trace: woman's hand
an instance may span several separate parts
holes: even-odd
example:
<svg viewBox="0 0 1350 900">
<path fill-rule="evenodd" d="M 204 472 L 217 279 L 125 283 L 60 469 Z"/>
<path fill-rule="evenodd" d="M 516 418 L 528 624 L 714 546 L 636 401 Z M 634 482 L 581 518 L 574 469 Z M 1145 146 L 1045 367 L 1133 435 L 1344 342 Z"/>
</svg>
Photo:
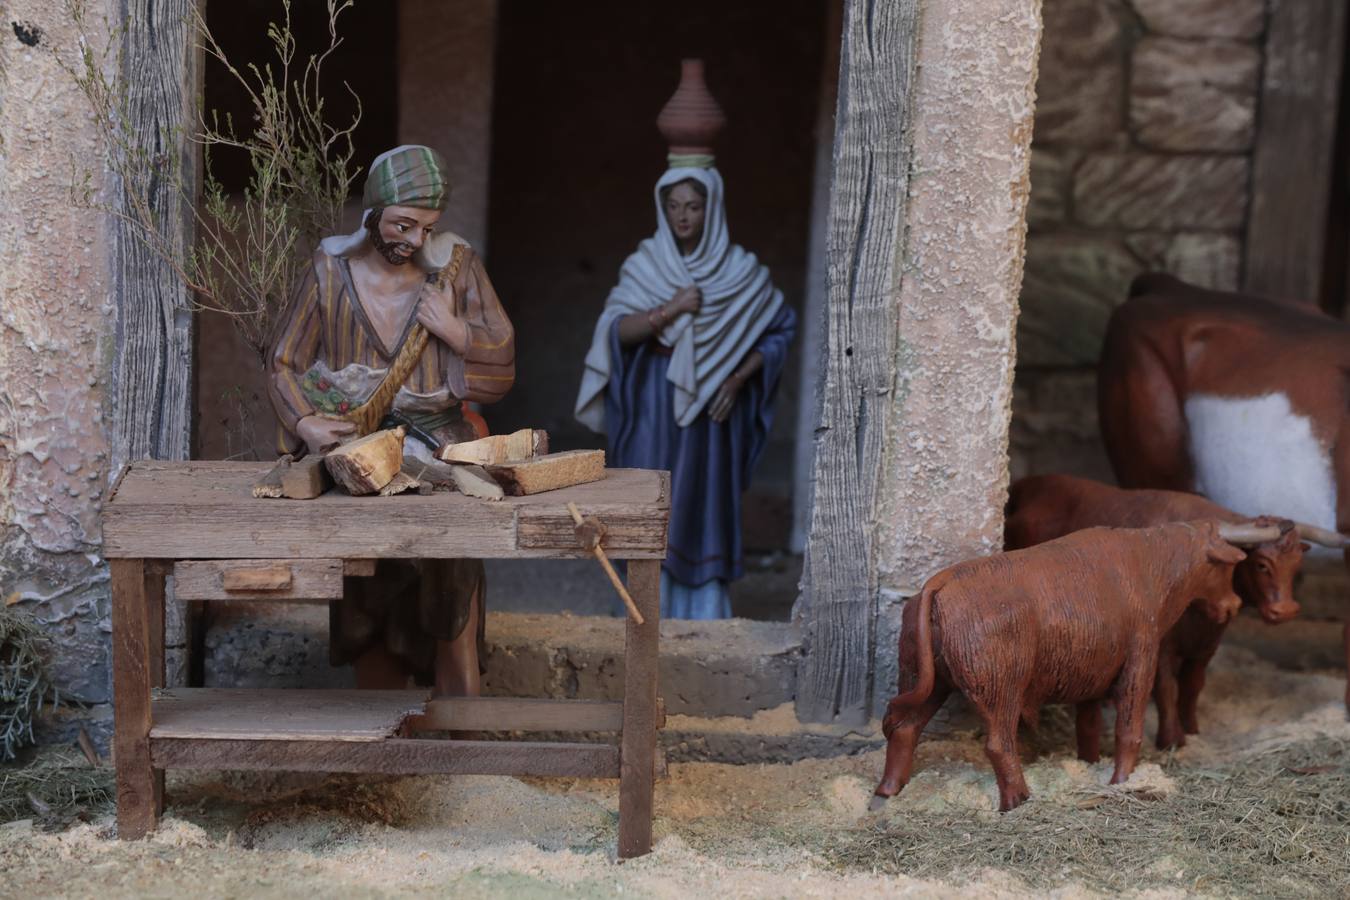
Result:
<svg viewBox="0 0 1350 900">
<path fill-rule="evenodd" d="M 708 414 L 711 420 L 717 423 L 725 422 L 734 406 L 736 398 L 743 386 L 744 381 L 735 374 L 727 378 L 711 399 L 708 406 Z"/>
<path fill-rule="evenodd" d="M 304 441 L 311 453 L 320 454 L 332 446 L 340 442 L 341 438 L 355 433 L 356 425 L 349 421 L 329 419 L 311 414 L 300 419 L 296 426 L 297 435 Z"/>
<path fill-rule="evenodd" d="M 700 288 L 691 285 L 680 289 L 675 293 L 665 311 L 671 319 L 683 313 L 696 314 L 701 310 L 702 293 Z"/>
<path fill-rule="evenodd" d="M 468 349 L 470 335 L 467 323 L 455 313 L 456 299 L 453 284 L 441 288 L 431 281 L 422 287 L 417 306 L 417 320 L 429 331 L 448 345 L 456 354 L 463 356 Z"/>
</svg>

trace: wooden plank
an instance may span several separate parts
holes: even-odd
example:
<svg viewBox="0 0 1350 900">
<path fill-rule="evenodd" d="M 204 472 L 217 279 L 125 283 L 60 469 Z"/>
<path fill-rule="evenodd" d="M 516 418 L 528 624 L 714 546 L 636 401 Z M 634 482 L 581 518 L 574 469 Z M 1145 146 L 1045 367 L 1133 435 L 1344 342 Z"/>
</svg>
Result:
<svg viewBox="0 0 1350 900">
<path fill-rule="evenodd" d="M 408 727 L 414 731 L 445 730 L 478 731 L 619 731 L 623 727 L 622 703 L 611 701 L 514 698 L 464 697 L 432 699 L 426 703 L 424 714 L 409 720 Z"/>
<path fill-rule="evenodd" d="M 109 407 L 112 469 L 138 458 L 186 459 L 190 453 L 192 411 L 191 370 L 193 335 L 192 295 L 170 265 L 147 246 L 133 221 L 138 197 L 148 204 L 172 255 L 184 257 L 195 236 L 195 187 L 200 181 L 200 147 L 190 139 L 198 119 L 202 58 L 192 22 L 201 0 L 128 0 L 121 10 L 121 79 L 126 88 L 128 125 L 157 166 L 143 166 L 136 159 L 111 200 L 127 216 L 109 218 L 115 256 L 113 290 L 116 303 L 116 337 Z M 163 173 L 170 167 L 181 173 L 181 186 Z"/>
<path fill-rule="evenodd" d="M 605 477 L 605 455 L 603 450 L 577 450 L 545 455 L 533 459 L 487 466 L 488 473 L 500 484 L 507 494 L 514 496 L 530 495 L 601 480 Z"/>
<path fill-rule="evenodd" d="M 244 592 L 275 592 L 291 587 L 293 580 L 291 568 L 283 564 L 273 564 L 265 566 L 248 568 L 228 568 L 221 572 L 222 586 L 227 593 Z"/>
<path fill-rule="evenodd" d="M 375 575 L 377 559 L 347 559 L 342 561 L 343 569 L 343 575 L 347 577 L 369 577 Z"/>
<path fill-rule="evenodd" d="M 326 601 L 342 597 L 344 575 L 347 568 L 344 561 L 336 559 L 304 560 L 233 559 L 224 561 L 206 560 L 189 560 L 174 565 L 175 595 L 179 600 L 226 600 Z"/>
<path fill-rule="evenodd" d="M 154 724 L 149 736 L 156 738 L 275 741 L 328 740 L 343 742 L 380 741 L 394 734 L 408 716 L 422 713 L 429 690 L 319 690 L 198 688 L 157 691 L 153 706 Z"/>
<path fill-rule="evenodd" d="M 885 456 L 885 425 L 893 402 L 901 251 L 912 147 L 910 102 L 914 81 L 919 0 L 877 4 L 848 0 L 845 10 L 828 245 L 826 374 L 821 396 L 822 419 L 816 431 L 814 496 L 800 603 L 811 650 L 800 669 L 796 713 L 807 721 L 831 721 L 840 713 L 849 721 L 865 722 L 869 716 L 875 586 L 874 508 Z"/>
<path fill-rule="evenodd" d="M 613 469 L 603 481 L 488 504 L 451 492 L 385 499 L 352 497 L 334 490 L 304 503 L 263 502 L 251 497 L 251 487 L 267 464 L 137 462 L 124 480 L 117 498 L 104 507 L 104 554 L 110 558 L 152 556 L 188 559 L 396 558 L 575 558 L 583 554 L 576 545 L 565 503 L 572 499 L 586 514 L 600 517 L 616 531 L 606 549 L 613 558 L 657 558 L 665 555 L 665 526 L 669 504 L 665 472 Z M 542 528 L 552 536 L 517 545 L 517 515 L 528 529 L 541 518 L 553 520 Z M 645 534 L 625 542 L 620 526 L 626 516 L 634 516 Z"/>
<path fill-rule="evenodd" d="M 626 620 L 623 719 L 621 743 L 620 800 L 618 854 L 621 859 L 647 854 L 651 848 L 657 738 L 660 592 L 660 561 L 630 562 L 628 569 L 628 588 L 645 622 L 639 626 L 631 616 Z"/>
<path fill-rule="evenodd" d="M 610 745 L 579 743 L 432 740 L 428 739 L 394 739 L 370 742 L 206 740 L 175 738 L 154 738 L 151 747 L 154 763 L 164 768 L 297 771 L 306 772 L 378 773 L 399 775 L 440 774 L 510 775 L 544 777 L 619 778 L 619 748 Z"/>
<path fill-rule="evenodd" d="M 504 499 L 505 493 L 503 489 L 480 465 L 456 465 L 451 468 L 451 475 L 456 489 L 467 497 L 494 502 Z"/>
<path fill-rule="evenodd" d="M 1335 161 L 1333 156 L 1345 46 L 1346 10 L 1345 0 L 1272 0 L 1265 46 L 1265 67 L 1256 144 L 1254 149 L 1243 286 L 1245 290 L 1317 305 L 1321 299 L 1327 221 Z"/>
<path fill-rule="evenodd" d="M 152 765 L 149 736 L 151 727 L 152 643 L 149 604 L 152 594 L 142 560 L 111 560 L 113 672 L 114 690 L 114 758 L 116 773 L 118 837 L 137 840 L 156 828 L 163 806 L 163 773 Z"/>
<path fill-rule="evenodd" d="M 580 506 L 583 514 L 602 520 L 606 529 L 601 545 L 611 556 L 626 551 L 650 551 L 664 555 L 667 537 L 667 511 L 658 507 L 639 511 L 617 512 Z M 531 510 L 521 512 L 517 526 L 518 546 L 523 549 L 569 551 L 578 556 L 590 556 L 578 542 L 572 517 L 565 510 L 560 514 Z"/>
</svg>

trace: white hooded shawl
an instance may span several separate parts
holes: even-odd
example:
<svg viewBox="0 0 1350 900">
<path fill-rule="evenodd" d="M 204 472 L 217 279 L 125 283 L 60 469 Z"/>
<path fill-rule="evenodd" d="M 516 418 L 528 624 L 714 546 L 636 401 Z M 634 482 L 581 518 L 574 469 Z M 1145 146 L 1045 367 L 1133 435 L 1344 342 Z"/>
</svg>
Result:
<svg viewBox="0 0 1350 900">
<path fill-rule="evenodd" d="M 782 293 L 773 286 L 768 269 L 752 254 L 729 241 L 723 198 L 723 181 L 715 168 L 672 168 L 659 179 L 654 190 L 658 228 L 623 264 L 618 285 L 611 291 L 599 319 L 585 365 L 575 411 L 578 420 L 596 432 L 605 431 L 605 395 L 611 375 L 610 333 L 615 320 L 632 313 L 645 313 L 669 301 L 678 290 L 694 284 L 702 290 L 702 307 L 696 315 L 681 314 L 660 333 L 657 340 L 672 350 L 667 376 L 674 389 L 674 410 L 677 424 L 684 428 L 694 422 L 719 387 L 754 346 L 783 304 Z M 689 256 L 682 256 L 663 209 L 661 189 L 689 178 L 707 187 L 703 235 L 697 248 Z"/>
</svg>

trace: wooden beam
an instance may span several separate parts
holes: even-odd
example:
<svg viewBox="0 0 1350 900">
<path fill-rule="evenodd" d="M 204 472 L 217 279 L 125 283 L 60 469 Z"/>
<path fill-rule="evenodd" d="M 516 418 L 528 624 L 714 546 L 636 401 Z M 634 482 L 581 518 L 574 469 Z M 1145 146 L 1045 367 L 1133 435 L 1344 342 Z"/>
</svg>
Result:
<svg viewBox="0 0 1350 900">
<path fill-rule="evenodd" d="M 809 651 L 798 676 L 797 716 L 809 721 L 865 721 L 869 714 L 872 626 L 876 600 L 874 509 L 884 461 L 885 424 L 894 389 L 900 261 L 912 147 L 910 98 L 914 82 L 918 0 L 878 4 L 847 0 L 844 17 L 828 244 L 826 362 L 819 424 L 815 433 L 814 493 L 799 608 L 804 614 Z"/>
<path fill-rule="evenodd" d="M 365 773 L 412 775 L 418 774 L 505 775 L 544 777 L 613 778 L 619 777 L 619 748 L 607 744 L 409 739 L 393 739 L 369 742 L 217 740 L 182 738 L 156 738 L 151 741 L 151 756 L 156 767 L 165 768 Z"/>
<path fill-rule="evenodd" d="M 1346 10 L 1345 0 L 1272 0 L 1265 50 L 1265 68 L 1253 165 L 1243 288 L 1247 291 L 1319 305 L 1321 296 L 1328 212 L 1334 167 L 1333 156 L 1345 46 Z"/>
<path fill-rule="evenodd" d="M 121 839 L 138 839 L 156 828 L 163 805 L 163 770 L 152 763 L 149 734 L 151 727 L 151 689 L 154 682 L 162 679 L 162 635 L 156 640 L 155 629 L 162 628 L 163 614 L 151 614 L 150 605 L 157 600 L 162 603 L 162 576 L 148 571 L 142 559 L 111 560 L 113 671 L 115 713 L 113 746 L 116 765 L 117 833 Z M 158 643 L 160 661 L 155 661 Z"/>
<path fill-rule="evenodd" d="M 450 730 L 471 731 L 514 731 L 537 732 L 543 731 L 606 732 L 620 731 L 622 727 L 622 703 L 615 701 L 577 700 L 559 700 L 524 698 L 463 697 L 434 699 L 426 702 L 424 714 L 410 719 L 407 726 L 413 731 Z"/>
<path fill-rule="evenodd" d="M 624 859 L 643 855 L 651 851 L 658 722 L 662 717 L 658 701 L 660 588 L 661 563 L 655 560 L 631 561 L 628 567 L 629 590 L 644 620 L 641 625 L 630 615 L 626 621 L 625 639 L 623 719 L 619 811 L 618 857 Z"/>
<path fill-rule="evenodd" d="M 191 374 L 193 319 L 190 294 L 171 267 L 148 249 L 132 227 L 121 221 L 111 225 L 115 257 L 116 334 L 111 429 L 113 470 L 129 460 L 148 458 L 180 460 L 189 458 L 191 431 Z M 129 126 L 148 143 L 164 168 L 180 168 L 189 190 L 186 197 L 178 192 L 172 180 L 146 173 L 150 205 L 170 226 L 169 240 L 175 254 L 190 246 L 195 234 L 193 205 L 200 178 L 200 147 L 190 140 L 200 102 L 202 59 L 192 22 L 200 0 L 127 0 L 121 25 L 123 72 L 129 95 Z M 124 192 L 113 201 L 130 209 L 130 197 Z"/>
</svg>

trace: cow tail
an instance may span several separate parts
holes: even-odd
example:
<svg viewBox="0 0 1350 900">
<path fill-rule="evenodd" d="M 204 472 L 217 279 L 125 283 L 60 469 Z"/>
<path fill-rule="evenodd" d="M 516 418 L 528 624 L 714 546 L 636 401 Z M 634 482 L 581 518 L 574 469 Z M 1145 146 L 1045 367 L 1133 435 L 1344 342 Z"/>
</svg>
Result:
<svg viewBox="0 0 1350 900">
<path fill-rule="evenodd" d="M 926 584 L 919 598 L 919 607 L 917 615 L 916 651 L 917 655 L 917 681 L 915 687 L 910 691 L 897 697 L 892 701 L 892 705 L 916 706 L 927 700 L 934 688 L 934 654 L 932 645 L 931 624 L 932 601 L 939 589 L 945 584 L 934 584 L 939 580 L 935 578 Z"/>
</svg>

